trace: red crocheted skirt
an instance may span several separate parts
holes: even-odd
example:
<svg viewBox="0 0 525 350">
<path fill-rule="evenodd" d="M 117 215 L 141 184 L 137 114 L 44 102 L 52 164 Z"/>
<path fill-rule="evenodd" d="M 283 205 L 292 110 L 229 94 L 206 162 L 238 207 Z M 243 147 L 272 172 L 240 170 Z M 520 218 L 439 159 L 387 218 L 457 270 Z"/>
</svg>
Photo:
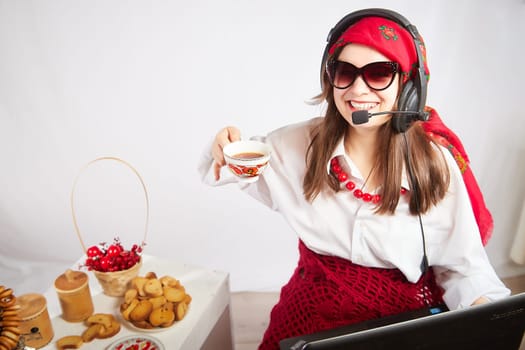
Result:
<svg viewBox="0 0 525 350">
<path fill-rule="evenodd" d="M 410 283 L 398 269 L 390 269 L 370 268 L 357 265 L 348 260 L 337 257 L 320 255 L 310 250 L 300 240 L 299 245 L 299 262 L 290 280 L 281 290 L 279 302 L 274 306 L 271 312 L 269 325 L 258 350 L 279 350 L 279 341 L 286 338 L 320 331 L 341 326 L 400 313 L 442 303 L 442 290 L 437 286 L 431 269 L 416 283 Z"/>
</svg>

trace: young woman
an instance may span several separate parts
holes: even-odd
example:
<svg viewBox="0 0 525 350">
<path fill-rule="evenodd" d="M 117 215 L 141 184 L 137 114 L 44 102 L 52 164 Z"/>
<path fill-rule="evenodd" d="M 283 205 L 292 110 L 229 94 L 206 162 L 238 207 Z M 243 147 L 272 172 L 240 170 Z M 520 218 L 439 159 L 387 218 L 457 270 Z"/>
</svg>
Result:
<svg viewBox="0 0 525 350">
<path fill-rule="evenodd" d="M 325 116 L 283 127 L 270 133 L 264 141 L 272 147 L 270 166 L 255 183 L 241 186 L 243 190 L 283 215 L 299 238 L 300 259 L 291 280 L 282 288 L 279 302 L 272 310 L 270 323 L 259 349 L 277 349 L 281 339 L 420 308 L 445 302 L 451 310 L 506 297 L 510 292 L 498 278 L 487 257 L 483 245 L 490 233 L 492 220 L 468 166 L 468 161 L 460 142 L 443 124 L 435 111 L 424 105 L 428 72 L 423 42 L 413 27 L 406 24 L 403 17 L 390 11 L 375 9 L 351 14 L 338 24 L 323 59 L 322 81 L 323 89 L 317 100 L 327 104 Z M 240 131 L 234 127 L 227 127 L 218 132 L 210 150 L 203 159 L 201 172 L 211 185 L 231 182 L 220 178 L 221 168 L 225 164 L 222 149 L 227 144 L 240 138 Z M 408 111 L 413 113 L 395 113 L 391 111 Z"/>
</svg>

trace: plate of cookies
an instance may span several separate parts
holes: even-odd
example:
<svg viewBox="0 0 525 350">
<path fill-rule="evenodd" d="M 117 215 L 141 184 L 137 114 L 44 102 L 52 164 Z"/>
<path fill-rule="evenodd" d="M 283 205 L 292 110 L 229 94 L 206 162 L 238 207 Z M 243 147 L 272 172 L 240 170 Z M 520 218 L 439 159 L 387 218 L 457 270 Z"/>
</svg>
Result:
<svg viewBox="0 0 525 350">
<path fill-rule="evenodd" d="M 106 350 L 134 350 L 138 349 L 159 350 L 165 350 L 163 344 L 157 339 L 144 335 L 140 336 L 129 336 L 118 340 L 109 346 Z"/>
<path fill-rule="evenodd" d="M 192 300 L 191 296 L 187 293 L 180 281 L 173 277 L 168 275 L 157 277 L 156 272 L 149 272 L 143 276 L 138 276 L 132 279 L 129 287 L 124 294 L 124 299 L 120 306 L 120 314 L 127 324 L 136 331 L 145 332 L 157 332 L 167 330 L 185 317 L 189 310 L 189 306 Z"/>
</svg>

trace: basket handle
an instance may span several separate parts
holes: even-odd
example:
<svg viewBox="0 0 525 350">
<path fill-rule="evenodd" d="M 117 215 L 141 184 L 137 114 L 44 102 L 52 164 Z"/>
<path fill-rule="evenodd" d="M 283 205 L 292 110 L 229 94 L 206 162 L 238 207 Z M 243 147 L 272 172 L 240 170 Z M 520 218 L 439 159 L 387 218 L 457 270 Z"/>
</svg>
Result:
<svg viewBox="0 0 525 350">
<path fill-rule="evenodd" d="M 147 232 L 148 232 L 149 214 L 149 199 L 146 187 L 142 177 L 134 167 L 129 163 L 119 158 L 115 157 L 99 157 L 89 162 L 82 167 L 75 179 L 73 185 L 70 198 L 72 214 L 73 222 L 76 233 L 83 249 L 85 254 L 88 251 L 82 239 L 76 217 L 74 202 L 74 197 L 76 186 L 80 176 L 84 170 L 94 163 L 105 160 L 111 160 L 116 161 L 126 166 L 133 171 L 138 178 L 142 186 L 144 192 L 146 205 L 146 210 L 145 229 L 143 243 L 146 242 Z"/>
</svg>

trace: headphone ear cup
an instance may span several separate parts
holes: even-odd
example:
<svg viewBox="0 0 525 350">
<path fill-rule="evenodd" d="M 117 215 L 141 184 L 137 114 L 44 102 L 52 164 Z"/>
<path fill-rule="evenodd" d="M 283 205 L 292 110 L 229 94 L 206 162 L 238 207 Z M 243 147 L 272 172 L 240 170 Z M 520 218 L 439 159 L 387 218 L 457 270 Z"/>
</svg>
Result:
<svg viewBox="0 0 525 350">
<path fill-rule="evenodd" d="M 413 80 L 409 80 L 404 84 L 403 89 L 400 95 L 398 103 L 398 110 L 403 111 L 419 111 L 419 99 L 417 89 L 414 84 Z"/>
<path fill-rule="evenodd" d="M 413 81 L 409 79 L 404 85 L 399 97 L 398 102 L 398 111 L 418 111 L 419 107 L 419 98 L 418 93 Z M 417 114 L 407 114 L 405 115 L 400 115 L 393 117 L 392 122 L 393 129 L 397 132 L 401 133 L 407 131 L 410 126 L 411 126 L 412 122 L 418 119 Z"/>
</svg>

